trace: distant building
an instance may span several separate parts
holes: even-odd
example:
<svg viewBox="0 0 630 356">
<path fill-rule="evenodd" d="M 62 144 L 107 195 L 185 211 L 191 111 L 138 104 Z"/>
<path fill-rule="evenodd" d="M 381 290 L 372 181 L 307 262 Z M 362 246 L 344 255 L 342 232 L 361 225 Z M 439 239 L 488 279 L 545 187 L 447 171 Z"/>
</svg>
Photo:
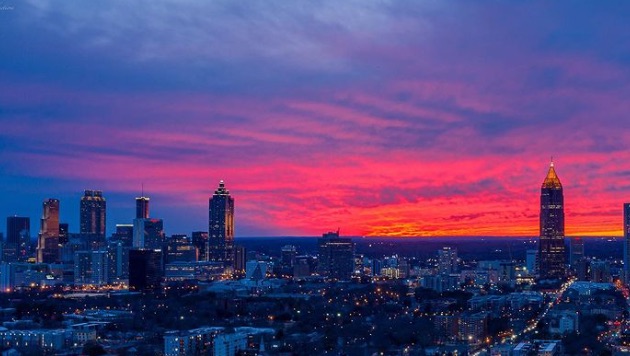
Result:
<svg viewBox="0 0 630 356">
<path fill-rule="evenodd" d="M 590 264 L 590 281 L 596 283 L 608 283 L 612 282 L 612 277 L 611 273 L 610 264 L 608 261 L 593 260 Z"/>
<path fill-rule="evenodd" d="M 22 260 L 26 257 L 26 249 L 30 241 L 30 218 L 26 217 L 11 216 L 7 218 L 7 233 L 6 238 L 2 247 L 2 261 L 11 262 Z"/>
<path fill-rule="evenodd" d="M 10 292 L 19 287 L 41 286 L 50 274 L 50 265 L 45 263 L 32 263 L 18 262 L 16 263 L 4 263 L 0 264 L 0 292 Z"/>
<path fill-rule="evenodd" d="M 192 234 L 192 241 L 193 245 L 197 248 L 198 252 L 198 261 L 208 261 L 208 243 L 209 239 L 208 236 L 208 232 L 202 231 L 193 231 Z"/>
<path fill-rule="evenodd" d="M 148 219 L 134 219 L 133 231 L 134 235 L 133 240 L 133 247 L 141 249 L 161 249 L 164 247 L 165 239 L 163 224 L 163 220 L 154 218 Z"/>
<path fill-rule="evenodd" d="M 458 273 L 458 262 L 457 249 L 449 247 L 444 247 L 440 250 L 438 250 L 438 273 L 443 276 L 448 275 L 455 273 Z"/>
<path fill-rule="evenodd" d="M 297 255 L 297 250 L 295 246 L 293 245 L 286 245 L 282 247 L 281 252 L 280 262 L 283 266 L 288 267 L 293 267 L 295 263 L 295 259 Z"/>
<path fill-rule="evenodd" d="M 40 233 L 38 238 L 37 255 L 37 262 L 42 263 L 54 263 L 60 260 L 59 251 L 59 211 L 60 203 L 58 199 L 51 199 L 44 200 L 43 205 L 43 214 L 41 220 L 41 224 Z"/>
<path fill-rule="evenodd" d="M 134 232 L 134 224 L 116 224 L 116 229 L 114 233 L 111 238 L 111 242 L 120 242 L 124 246 L 129 247 L 133 246 Z"/>
<path fill-rule="evenodd" d="M 479 312 L 475 313 L 471 312 L 466 312 L 461 314 L 458 325 L 459 340 L 471 344 L 478 344 L 483 342 L 487 335 L 488 313 L 484 312 Z"/>
<path fill-rule="evenodd" d="M 226 188 L 222 179 L 217 189 L 209 200 L 209 240 L 208 259 L 211 261 L 223 262 L 226 267 L 234 268 L 234 199 Z"/>
<path fill-rule="evenodd" d="M 197 250 L 190 239 L 185 235 L 174 235 L 169 238 L 167 243 L 165 252 L 166 256 L 166 263 L 181 262 L 193 262 L 197 261 Z"/>
<path fill-rule="evenodd" d="M 624 278 L 626 285 L 630 285 L 630 203 L 625 203 L 623 206 L 624 214 L 623 212 L 624 245 L 623 249 L 624 266 Z"/>
<path fill-rule="evenodd" d="M 60 223 L 59 226 L 59 240 L 58 238 L 59 245 L 63 245 L 69 242 L 69 224 L 67 223 Z"/>
<path fill-rule="evenodd" d="M 584 240 L 580 237 L 572 237 L 568 239 L 570 240 L 569 249 L 569 263 L 572 269 L 574 268 L 577 262 L 585 257 L 584 248 Z"/>
<path fill-rule="evenodd" d="M 162 250 L 142 249 L 133 249 L 129 251 L 129 289 L 135 291 L 152 291 L 160 288 L 163 274 L 162 261 Z"/>
<path fill-rule="evenodd" d="M 552 279 L 560 279 L 566 276 L 565 263 L 564 228 L 564 207 L 563 190 L 562 185 L 555 171 L 553 162 L 551 162 L 550 168 L 541 188 L 541 197 L 540 202 L 541 206 L 540 219 L 539 263 L 539 278 L 543 280 Z"/>
<path fill-rule="evenodd" d="M 169 282 L 174 281 L 196 280 L 203 281 L 214 280 L 222 276 L 225 270 L 223 264 L 219 262 L 201 261 L 196 262 L 178 262 L 170 263 L 165 265 L 165 281 Z"/>
<path fill-rule="evenodd" d="M 246 280 L 253 281 L 257 283 L 261 281 L 266 278 L 267 269 L 268 267 L 267 263 L 263 261 L 257 261 L 248 261 L 246 265 Z"/>
<path fill-rule="evenodd" d="M 237 272 L 241 272 L 245 271 L 246 267 L 246 261 L 247 251 L 245 247 L 243 246 L 238 245 L 234 247 L 234 270 Z"/>
<path fill-rule="evenodd" d="M 104 239 L 106 235 L 106 201 L 102 194 L 102 191 L 96 190 L 85 190 L 80 203 L 80 233 L 86 235 L 95 235 L 96 237 Z"/>
<path fill-rule="evenodd" d="M 122 241 L 118 241 L 112 241 L 108 244 L 107 249 L 108 255 L 109 283 L 119 283 L 129 278 L 129 252 L 132 247 L 126 246 Z"/>
<path fill-rule="evenodd" d="M 247 349 L 248 337 L 248 333 L 236 331 L 228 333 L 221 327 L 204 327 L 185 331 L 169 331 L 164 334 L 164 356 L 200 355 L 229 356 L 235 356 L 242 350 Z"/>
<path fill-rule="evenodd" d="M 109 281 L 109 263 L 107 251 L 75 251 L 74 270 L 74 285 L 94 285 L 98 286 L 107 284 Z"/>
<path fill-rule="evenodd" d="M 7 228 L 6 243 L 9 244 L 20 245 L 24 240 L 28 240 L 30 237 L 30 218 L 28 217 L 11 216 L 7 218 Z"/>
<path fill-rule="evenodd" d="M 143 196 L 142 197 L 138 197 L 134 200 L 136 200 L 136 219 L 148 219 L 149 217 L 149 206 L 150 198 Z"/>
<path fill-rule="evenodd" d="M 535 275 L 537 272 L 538 259 L 538 255 L 539 251 L 537 250 L 527 250 L 526 253 L 526 268 L 529 275 Z"/>
<path fill-rule="evenodd" d="M 339 238 L 339 232 L 324 233 L 322 238 L 318 239 L 318 271 L 321 275 L 332 279 L 343 280 L 349 280 L 354 272 L 354 252 L 355 246 L 350 238 Z"/>
</svg>

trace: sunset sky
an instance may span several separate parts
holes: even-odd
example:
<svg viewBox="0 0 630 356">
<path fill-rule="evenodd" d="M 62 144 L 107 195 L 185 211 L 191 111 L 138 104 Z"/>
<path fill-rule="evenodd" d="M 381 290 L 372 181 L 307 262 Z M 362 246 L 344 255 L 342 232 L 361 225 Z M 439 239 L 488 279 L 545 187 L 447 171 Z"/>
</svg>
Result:
<svg viewBox="0 0 630 356">
<path fill-rule="evenodd" d="M 222 178 L 236 200 L 236 236 L 315 235 L 340 227 L 342 235 L 411 236 L 450 235 L 534 235 L 538 234 L 539 194 L 552 155 L 564 188 L 567 235 L 621 235 L 622 204 L 630 199 L 630 2 L 624 1 L 275 1 L 78 1 L 6 0 L 0 12 L 0 231 L 5 231 L 6 215 L 31 216 L 32 236 L 39 230 L 42 200 L 53 197 L 61 199 L 61 220 L 69 222 L 71 232 L 78 231 L 79 201 L 83 189 L 103 189 L 108 205 L 107 228 L 111 234 L 116 223 L 130 223 L 142 184 L 151 201 L 151 216 L 162 218 L 168 235 L 207 229 L 208 199 Z"/>
</svg>

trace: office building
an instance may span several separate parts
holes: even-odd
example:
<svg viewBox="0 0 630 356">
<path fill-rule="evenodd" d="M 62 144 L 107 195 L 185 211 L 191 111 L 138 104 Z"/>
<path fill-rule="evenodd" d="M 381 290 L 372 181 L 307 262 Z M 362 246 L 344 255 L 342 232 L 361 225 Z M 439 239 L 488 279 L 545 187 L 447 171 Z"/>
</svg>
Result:
<svg viewBox="0 0 630 356">
<path fill-rule="evenodd" d="M 97 190 L 85 190 L 80 202 L 80 233 L 86 235 L 93 235 L 96 237 L 105 239 L 106 234 L 106 201 L 102 194 L 102 192 Z"/>
<path fill-rule="evenodd" d="M 38 238 L 37 255 L 37 262 L 44 263 L 54 263 L 60 260 L 59 251 L 59 209 L 60 203 L 58 199 L 51 199 L 44 200 L 43 205 L 43 214 L 41 220 L 41 224 L 40 233 Z"/>
<path fill-rule="evenodd" d="M 234 268 L 235 272 L 237 272 L 241 273 L 245 271 L 246 267 L 246 261 L 247 251 L 245 247 L 243 246 L 238 245 L 234 247 L 234 257 L 235 255 L 234 264 Z"/>
<path fill-rule="evenodd" d="M 192 241 L 193 245 L 197 248 L 198 252 L 198 257 L 199 261 L 208 261 L 208 256 L 207 252 L 208 248 L 208 232 L 202 231 L 193 231 L 192 234 Z"/>
<path fill-rule="evenodd" d="M 566 275 L 565 266 L 564 225 L 564 207 L 563 190 L 562 185 L 555 171 L 554 164 L 552 161 L 548 173 L 542 184 L 540 203 L 541 207 L 540 216 L 539 264 L 538 274 L 541 280 L 554 280 L 561 279 Z"/>
<path fill-rule="evenodd" d="M 149 206 L 150 198 L 143 196 L 136 198 L 136 219 L 148 219 L 149 217 Z"/>
<path fill-rule="evenodd" d="M 354 244 L 350 238 L 340 238 L 338 230 L 337 232 L 324 233 L 322 238 L 318 239 L 318 271 L 320 275 L 333 279 L 340 280 L 349 280 L 354 272 Z"/>
<path fill-rule="evenodd" d="M 116 224 L 116 228 L 114 234 L 112 234 L 111 239 L 112 242 L 120 242 L 124 246 L 129 247 L 133 246 L 134 230 L 134 224 Z"/>
<path fill-rule="evenodd" d="M 109 270 L 108 275 L 109 279 L 109 283 L 116 284 L 120 283 L 124 280 L 128 279 L 129 267 L 129 252 L 131 247 L 126 245 L 122 241 L 112 241 L 107 245 L 108 259 L 108 266 Z"/>
<path fill-rule="evenodd" d="M 160 288 L 163 274 L 162 261 L 162 250 L 142 249 L 133 249 L 129 251 L 129 289 L 133 291 L 139 291 L 146 292 L 153 291 Z"/>
<path fill-rule="evenodd" d="M 623 247 L 624 269 L 624 278 L 626 285 L 630 285 L 630 203 L 625 203 L 623 206 L 623 217 L 624 243 Z"/>
<path fill-rule="evenodd" d="M 226 188 L 223 180 L 221 180 L 217 189 L 209 200 L 209 230 L 208 259 L 211 261 L 223 262 L 226 267 L 234 268 L 234 199 Z"/>
<path fill-rule="evenodd" d="M 529 275 L 532 276 L 536 274 L 537 273 L 538 257 L 538 250 L 535 250 L 531 249 L 526 251 L 526 268 Z"/>
<path fill-rule="evenodd" d="M 181 262 L 193 262 L 197 261 L 198 256 L 196 247 L 192 243 L 191 239 L 190 239 L 185 235 L 172 235 L 168 240 L 166 247 L 166 263 Z"/>
<path fill-rule="evenodd" d="M 133 232 L 134 232 L 133 245 L 134 248 L 145 249 L 161 249 L 164 247 L 165 237 L 163 226 L 163 220 L 154 218 L 150 219 L 134 219 Z"/>
<path fill-rule="evenodd" d="M 4 241 L 2 252 L 2 260 L 8 262 L 14 262 L 20 260 L 24 260 L 26 253 L 26 249 L 30 241 L 30 218 L 26 217 L 11 216 L 7 218 L 7 233 L 6 238 Z"/>
<path fill-rule="evenodd" d="M 287 267 L 293 267 L 295 263 L 295 259 L 297 255 L 297 250 L 295 246 L 293 245 L 286 245 L 282 247 L 281 252 L 280 262 L 282 266 Z"/>
<path fill-rule="evenodd" d="M 109 281 L 109 260 L 107 251 L 75 251 L 74 268 L 74 285 L 93 285 L 98 286 L 107 284 Z"/>
<path fill-rule="evenodd" d="M 7 218 L 7 227 L 6 244 L 12 244 L 19 245 L 23 242 L 29 240 L 30 236 L 30 218 L 28 217 L 11 216 Z"/>
<path fill-rule="evenodd" d="M 568 240 L 570 241 L 569 248 L 569 264 L 573 269 L 578 261 L 585 257 L 584 250 L 584 240 L 580 237 L 572 237 Z"/>
</svg>

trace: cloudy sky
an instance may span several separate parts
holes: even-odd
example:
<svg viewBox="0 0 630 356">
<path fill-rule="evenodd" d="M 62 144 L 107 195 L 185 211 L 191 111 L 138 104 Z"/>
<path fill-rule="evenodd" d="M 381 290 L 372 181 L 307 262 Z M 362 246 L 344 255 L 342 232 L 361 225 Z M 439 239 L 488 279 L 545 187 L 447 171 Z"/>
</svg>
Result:
<svg viewBox="0 0 630 356">
<path fill-rule="evenodd" d="M 559 1 L 221 1 L 78 1 L 6 0 L 0 8 L 0 216 L 30 215 L 34 232 L 38 231 L 42 200 L 51 196 L 61 199 L 61 220 L 69 222 L 71 231 L 78 231 L 79 200 L 83 189 L 102 189 L 108 201 L 108 231 L 134 217 L 134 199 L 143 187 L 151 199 L 151 216 L 164 218 L 168 234 L 207 229 L 208 199 L 222 178 L 236 200 L 236 236 L 315 235 L 339 227 L 345 235 L 537 235 L 540 188 L 552 155 L 565 192 L 567 234 L 577 235 L 621 234 L 622 204 L 630 199 L 630 3 L 625 1 L 589 2 Z"/>
</svg>

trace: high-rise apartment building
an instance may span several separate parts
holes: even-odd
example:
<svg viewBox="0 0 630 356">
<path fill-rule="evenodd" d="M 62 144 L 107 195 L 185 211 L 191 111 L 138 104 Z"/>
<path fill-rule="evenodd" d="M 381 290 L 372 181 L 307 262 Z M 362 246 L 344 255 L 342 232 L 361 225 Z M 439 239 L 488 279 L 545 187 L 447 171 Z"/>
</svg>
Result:
<svg viewBox="0 0 630 356">
<path fill-rule="evenodd" d="M 58 199 L 51 199 L 44 200 L 43 205 L 43 212 L 41 220 L 41 226 L 38 239 L 37 254 L 37 262 L 42 263 L 54 263 L 60 260 L 59 251 L 59 211 L 60 203 Z"/>
<path fill-rule="evenodd" d="M 323 234 L 322 238 L 318 239 L 318 273 L 331 279 L 344 280 L 349 280 L 354 272 L 354 254 L 355 246 L 350 238 L 340 238 L 338 232 L 330 232 Z"/>
<path fill-rule="evenodd" d="M 449 247 L 444 247 L 440 250 L 438 250 L 438 273 L 443 276 L 447 276 L 454 273 L 457 273 L 459 268 L 459 262 L 457 253 L 457 249 Z"/>
<path fill-rule="evenodd" d="M 217 189 L 209 200 L 209 229 L 208 260 L 212 261 L 223 262 L 226 267 L 234 268 L 234 199 L 226 188 L 223 180 L 221 180 Z"/>
<path fill-rule="evenodd" d="M 102 194 L 102 192 L 97 190 L 85 190 L 84 195 L 81 199 L 80 206 L 80 233 L 82 234 L 93 235 L 102 238 L 106 237 L 106 201 Z"/>
<path fill-rule="evenodd" d="M 539 264 L 538 272 L 540 279 L 545 280 L 561 279 L 566 275 L 565 266 L 566 263 L 564 239 L 564 210 L 563 187 L 555 171 L 554 164 L 552 161 L 548 173 L 542 184 L 540 203 L 541 207 L 540 216 Z"/>
</svg>

